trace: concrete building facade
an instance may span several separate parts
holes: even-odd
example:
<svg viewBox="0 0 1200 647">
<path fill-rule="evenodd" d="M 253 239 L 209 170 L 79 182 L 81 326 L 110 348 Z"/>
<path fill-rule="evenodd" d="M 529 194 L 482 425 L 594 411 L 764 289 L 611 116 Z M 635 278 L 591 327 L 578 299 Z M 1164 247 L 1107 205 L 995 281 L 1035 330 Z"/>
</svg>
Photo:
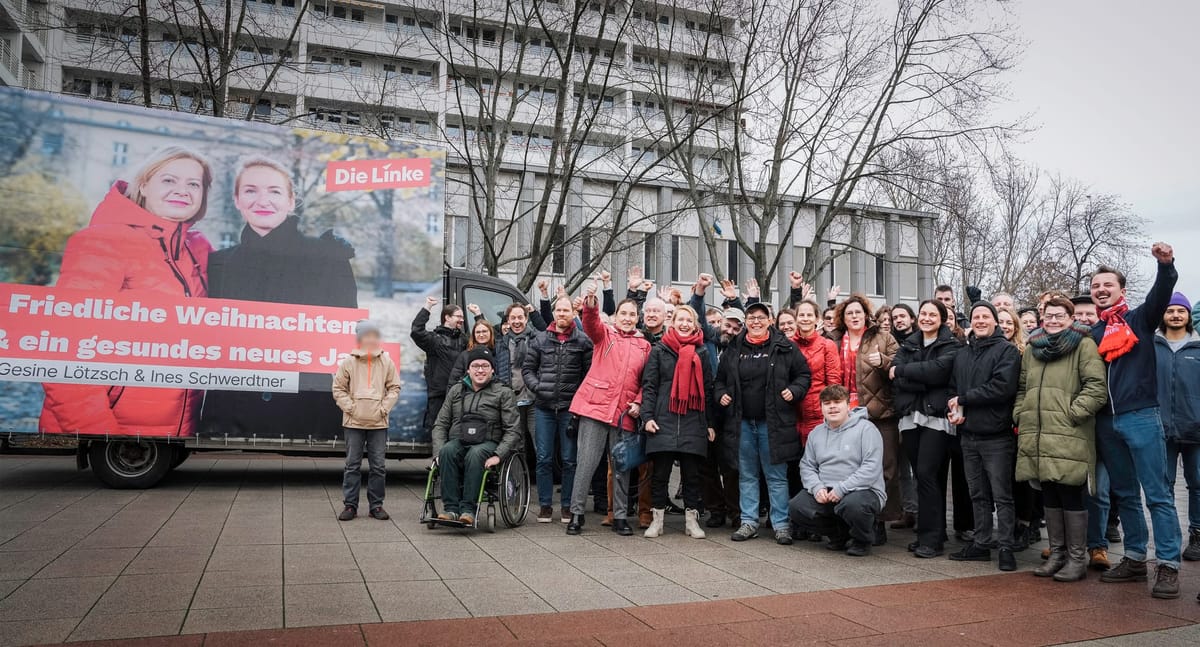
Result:
<svg viewBox="0 0 1200 647">
<path fill-rule="evenodd" d="M 0 0 L 0 83 L 72 94 L 102 101 L 145 103 L 165 109 L 211 114 L 217 102 L 228 117 L 445 143 L 452 153 L 443 234 L 449 263 L 478 270 L 485 233 L 468 188 L 476 137 L 503 116 L 508 139 L 500 171 L 497 194 L 498 214 L 516 221 L 501 254 L 500 276 L 517 277 L 533 231 L 520 215 L 546 180 L 556 109 L 585 102 L 595 108 L 596 119 L 576 148 L 589 164 L 571 183 L 561 229 L 547 236 L 549 241 L 572 239 L 549 257 L 541 272 L 552 280 L 573 276 L 592 254 L 589 226 L 605 237 L 603 212 L 636 167 L 665 154 L 662 133 L 671 110 L 707 121 L 691 135 L 692 162 L 703 172 L 727 151 L 735 115 L 719 108 L 730 95 L 738 20 L 736 0 L 717 7 L 701 0 L 647 1 L 543 0 L 536 5 L 538 30 L 513 22 L 513 4 L 531 12 L 534 1 L 483 0 L 235 0 L 231 5 L 244 22 L 243 41 L 223 51 L 231 56 L 219 86 L 203 63 L 213 60 L 214 48 L 189 27 L 199 24 L 196 3 L 152 2 L 145 39 L 127 0 Z M 813 282 L 822 294 L 832 284 L 888 302 L 913 301 L 932 294 L 932 263 L 921 230 L 932 225 L 932 215 L 863 205 L 840 217 L 819 245 L 812 238 L 824 205 L 793 200 L 784 209 L 798 214 L 790 237 L 783 226 L 767 235 L 769 249 L 783 249 L 775 288 L 786 287 L 786 274 L 812 256 L 835 259 Z M 629 192 L 626 209 L 637 216 L 621 233 L 606 265 L 619 278 L 630 265 L 641 265 L 658 284 L 689 285 L 698 272 L 712 270 L 743 282 L 755 273 L 720 212 L 696 209 L 685 183 L 667 171 L 640 178 Z M 209 19 L 224 15 L 224 0 L 205 0 L 199 5 Z M 704 243 L 704 227 L 718 238 L 715 257 Z M 605 70 L 602 82 L 584 72 L 599 65 Z M 139 65 L 141 47 L 147 48 L 152 65 Z"/>
</svg>

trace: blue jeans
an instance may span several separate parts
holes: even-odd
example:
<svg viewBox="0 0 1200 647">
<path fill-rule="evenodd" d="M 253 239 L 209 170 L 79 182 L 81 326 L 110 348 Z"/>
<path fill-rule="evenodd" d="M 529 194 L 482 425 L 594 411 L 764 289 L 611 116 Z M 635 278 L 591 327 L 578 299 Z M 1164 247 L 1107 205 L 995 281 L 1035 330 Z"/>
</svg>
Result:
<svg viewBox="0 0 1200 647">
<path fill-rule="evenodd" d="M 535 419 L 536 476 L 539 506 L 553 506 L 554 450 L 557 443 L 562 464 L 561 489 L 561 507 L 570 508 L 575 473 L 577 452 L 577 439 L 569 434 L 572 415 L 567 410 L 557 411 L 536 407 L 534 411 Z"/>
<path fill-rule="evenodd" d="M 1178 462 L 1182 456 L 1184 477 L 1188 493 L 1188 523 L 1190 531 L 1200 531 L 1200 444 L 1188 443 L 1178 443 L 1167 439 L 1167 476 L 1173 491 L 1176 480 Z"/>
<path fill-rule="evenodd" d="M 769 501 L 769 517 L 773 529 L 777 530 L 789 527 L 789 496 L 786 463 L 772 464 L 770 458 L 770 450 L 767 425 L 764 421 L 742 420 L 739 444 L 739 480 L 741 519 L 742 523 L 757 527 L 759 522 L 760 473 L 765 476 Z"/>
<path fill-rule="evenodd" d="M 1095 488 L 1097 492 L 1095 496 L 1088 494 L 1087 499 L 1088 522 L 1087 533 L 1087 549 L 1100 548 L 1108 549 L 1109 545 L 1106 535 L 1110 506 L 1110 493 L 1111 483 L 1107 467 L 1097 451 Z"/>
<path fill-rule="evenodd" d="M 1131 559 L 1147 560 L 1148 531 L 1141 506 L 1141 495 L 1144 491 L 1154 531 L 1155 556 L 1158 563 L 1179 570 L 1182 538 L 1171 485 L 1167 477 L 1167 455 L 1163 429 L 1157 407 L 1148 407 L 1114 416 L 1101 415 L 1096 418 L 1097 449 L 1107 467 L 1117 502 L 1120 520 L 1125 531 L 1124 554 Z"/>
</svg>

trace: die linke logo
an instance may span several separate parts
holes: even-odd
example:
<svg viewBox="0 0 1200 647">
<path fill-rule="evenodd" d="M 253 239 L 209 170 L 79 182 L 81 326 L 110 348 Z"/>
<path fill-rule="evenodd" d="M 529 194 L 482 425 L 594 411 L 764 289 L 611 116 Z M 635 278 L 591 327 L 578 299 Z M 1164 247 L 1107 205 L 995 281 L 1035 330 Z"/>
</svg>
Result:
<svg viewBox="0 0 1200 647">
<path fill-rule="evenodd" d="M 427 158 L 338 161 L 329 162 L 326 169 L 326 184 L 325 188 L 327 192 L 347 191 L 364 191 L 386 189 L 428 187 L 431 183 L 432 160 Z"/>
</svg>

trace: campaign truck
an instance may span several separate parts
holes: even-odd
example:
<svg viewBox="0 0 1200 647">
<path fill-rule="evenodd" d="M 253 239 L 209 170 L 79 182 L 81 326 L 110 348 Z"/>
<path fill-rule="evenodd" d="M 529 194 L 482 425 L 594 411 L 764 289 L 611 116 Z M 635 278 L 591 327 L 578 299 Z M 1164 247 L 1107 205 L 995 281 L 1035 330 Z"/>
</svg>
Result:
<svg viewBox="0 0 1200 647">
<path fill-rule="evenodd" d="M 7 446 L 50 444 L 77 446 L 79 462 L 112 487 L 150 487 L 194 451 L 232 450 L 341 455 L 341 412 L 330 394 L 339 360 L 354 348 L 356 323 L 368 318 L 380 326 L 403 382 L 400 401 L 389 416 L 388 453 L 392 456 L 429 456 L 432 444 L 423 423 L 426 403 L 422 352 L 410 340 L 411 321 L 430 295 L 449 302 L 478 304 L 490 319 L 524 297 L 506 281 L 444 268 L 445 148 L 426 142 L 391 140 L 211 117 L 0 87 L 0 299 L 0 437 Z"/>
</svg>

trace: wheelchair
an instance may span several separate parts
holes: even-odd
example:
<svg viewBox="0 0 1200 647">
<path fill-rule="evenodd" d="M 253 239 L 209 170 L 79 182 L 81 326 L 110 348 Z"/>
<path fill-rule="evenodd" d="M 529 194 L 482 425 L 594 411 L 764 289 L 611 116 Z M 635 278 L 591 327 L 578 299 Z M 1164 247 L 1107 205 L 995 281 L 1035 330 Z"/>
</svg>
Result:
<svg viewBox="0 0 1200 647">
<path fill-rule="evenodd" d="M 429 467 L 423 507 L 420 522 L 432 530 L 440 527 L 479 529 L 481 524 L 488 533 L 495 533 L 498 521 L 508 528 L 514 528 L 522 525 L 527 518 L 530 496 L 530 477 L 523 449 L 510 452 L 496 467 L 485 469 L 481 488 L 477 498 L 476 514 L 472 525 L 456 520 L 438 519 L 437 501 L 440 497 L 439 471 L 436 464 Z"/>
</svg>

